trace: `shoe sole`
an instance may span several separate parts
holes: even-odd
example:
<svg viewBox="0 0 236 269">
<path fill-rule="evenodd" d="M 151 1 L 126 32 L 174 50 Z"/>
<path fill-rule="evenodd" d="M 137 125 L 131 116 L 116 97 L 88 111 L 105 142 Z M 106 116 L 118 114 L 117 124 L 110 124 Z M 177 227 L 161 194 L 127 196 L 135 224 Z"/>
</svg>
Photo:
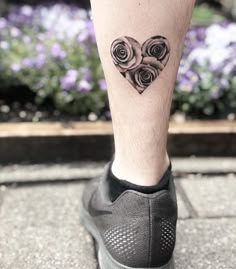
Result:
<svg viewBox="0 0 236 269">
<path fill-rule="evenodd" d="M 92 236 L 95 239 L 98 251 L 98 255 L 97 253 L 99 268 L 102 269 L 151 269 L 149 268 L 135 268 L 126 266 L 121 264 L 114 259 L 107 250 L 100 235 L 100 234 L 97 229 L 88 213 L 84 208 L 85 207 L 81 206 L 80 214 L 80 218 L 81 222 Z M 175 269 L 174 258 L 172 257 L 170 261 L 165 265 L 161 267 L 150 267 L 153 269 Z"/>
</svg>

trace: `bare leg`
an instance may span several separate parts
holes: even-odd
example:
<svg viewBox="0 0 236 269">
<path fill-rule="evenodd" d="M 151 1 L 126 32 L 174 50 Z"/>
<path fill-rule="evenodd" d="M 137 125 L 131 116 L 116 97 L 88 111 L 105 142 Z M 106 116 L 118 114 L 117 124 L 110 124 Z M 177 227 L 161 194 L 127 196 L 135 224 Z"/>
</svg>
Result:
<svg viewBox="0 0 236 269">
<path fill-rule="evenodd" d="M 113 173 L 120 179 L 125 179 L 135 184 L 149 186 L 157 184 L 169 164 L 166 148 L 170 109 L 174 84 L 175 82 L 186 31 L 191 17 L 194 4 L 194 0 L 167 0 L 163 1 L 151 0 L 91 0 L 93 16 L 99 52 L 108 86 L 108 94 L 112 116 L 115 142 L 115 157 L 112 169 Z M 136 83 L 131 84 L 129 79 L 135 79 L 134 70 L 141 62 L 146 55 L 142 54 L 141 58 L 138 50 L 143 48 L 144 41 L 157 36 L 164 37 L 167 52 L 159 51 L 160 54 L 164 53 L 164 60 L 161 56 L 154 59 L 161 62 L 161 67 L 146 61 L 145 64 L 152 68 L 151 77 L 152 83 L 145 90 Z M 128 64 L 121 65 L 119 61 L 126 56 L 123 51 L 117 56 L 114 46 L 111 50 L 112 43 L 120 37 L 132 37 L 127 39 L 135 58 L 136 62 L 132 62 L 131 55 Z M 114 54 L 119 58 L 114 60 Z M 137 43 L 141 45 L 137 50 Z M 157 43 L 161 40 L 157 38 Z"/>
</svg>

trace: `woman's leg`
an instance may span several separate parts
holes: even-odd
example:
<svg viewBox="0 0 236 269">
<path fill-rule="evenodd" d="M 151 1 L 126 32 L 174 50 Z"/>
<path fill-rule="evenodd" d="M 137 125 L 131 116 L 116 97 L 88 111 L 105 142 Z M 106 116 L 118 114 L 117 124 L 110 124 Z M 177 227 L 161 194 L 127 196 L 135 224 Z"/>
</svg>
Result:
<svg viewBox="0 0 236 269">
<path fill-rule="evenodd" d="M 112 169 L 115 176 L 121 179 L 125 179 L 130 182 L 139 185 L 149 186 L 157 184 L 163 174 L 169 165 L 169 161 L 166 149 L 168 125 L 172 94 L 183 46 L 185 34 L 189 24 L 195 0 L 111 0 L 91 0 L 93 17 L 99 52 L 108 87 L 108 93 L 113 123 L 115 146 L 115 157 Z"/>
</svg>

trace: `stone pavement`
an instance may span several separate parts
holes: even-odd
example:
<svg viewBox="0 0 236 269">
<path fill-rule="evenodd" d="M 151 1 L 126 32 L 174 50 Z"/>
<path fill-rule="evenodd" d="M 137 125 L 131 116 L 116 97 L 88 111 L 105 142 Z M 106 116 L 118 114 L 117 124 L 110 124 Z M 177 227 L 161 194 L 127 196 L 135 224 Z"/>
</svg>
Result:
<svg viewBox="0 0 236 269">
<path fill-rule="evenodd" d="M 102 171 L 103 164 L 90 163 L 86 165 L 52 165 L 48 167 L 49 172 L 47 176 L 46 170 L 47 166 L 1 167 L 0 182 L 0 269 L 96 269 L 97 266 L 93 246 L 93 241 L 81 225 L 79 221 L 80 202 L 81 194 L 88 177 L 98 174 Z M 234 161 L 225 159 L 221 172 L 216 159 L 218 176 L 213 170 L 214 159 L 209 160 L 209 173 L 207 173 L 207 160 L 202 161 L 204 168 L 194 166 L 194 161 L 182 159 L 173 162 L 174 169 L 179 172 L 176 182 L 178 192 L 179 210 L 178 235 L 175 254 L 176 260 L 176 269 L 236 269 L 236 179 Z M 187 171 L 185 167 L 192 167 L 193 174 Z M 197 174 L 197 171 L 202 171 L 202 174 Z"/>
</svg>

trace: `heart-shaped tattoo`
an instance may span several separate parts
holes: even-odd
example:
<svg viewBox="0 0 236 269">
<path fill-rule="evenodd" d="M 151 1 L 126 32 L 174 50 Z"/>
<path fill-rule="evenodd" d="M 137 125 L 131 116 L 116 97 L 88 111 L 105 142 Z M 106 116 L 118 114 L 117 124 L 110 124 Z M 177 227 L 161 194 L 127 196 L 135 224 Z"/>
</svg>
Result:
<svg viewBox="0 0 236 269">
<path fill-rule="evenodd" d="M 112 43 L 111 48 L 111 55 L 114 63 L 117 68 L 120 72 L 133 86 L 141 95 L 147 87 L 151 85 L 153 81 L 157 78 L 166 65 L 169 59 L 170 50 L 170 46 L 168 41 L 165 37 L 161 36 L 154 36 L 144 42 L 142 46 L 134 39 L 130 37 L 122 37 L 117 39 Z"/>
</svg>

